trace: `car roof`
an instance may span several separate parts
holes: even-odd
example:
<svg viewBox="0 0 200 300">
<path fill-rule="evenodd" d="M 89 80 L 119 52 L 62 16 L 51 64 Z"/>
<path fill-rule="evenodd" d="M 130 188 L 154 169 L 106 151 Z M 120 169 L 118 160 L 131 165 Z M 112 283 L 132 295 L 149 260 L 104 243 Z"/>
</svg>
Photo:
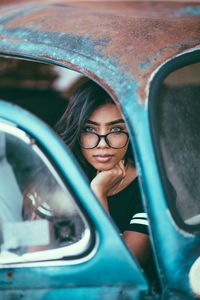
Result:
<svg viewBox="0 0 200 300">
<path fill-rule="evenodd" d="M 148 86 L 149 78 L 158 67 L 168 60 L 199 45 L 200 19 L 200 4 L 193 2 L 138 1 L 130 2 L 100 2 L 94 1 L 90 2 L 48 1 L 11 1 L 0 4 L 0 53 L 41 59 L 54 62 L 71 68 L 81 72 L 106 86 L 108 91 L 113 95 L 117 93 L 119 85 L 124 83 L 124 88 L 128 89 L 129 84 L 134 81 L 141 103 L 145 103 L 147 94 L 144 87 Z"/>
</svg>

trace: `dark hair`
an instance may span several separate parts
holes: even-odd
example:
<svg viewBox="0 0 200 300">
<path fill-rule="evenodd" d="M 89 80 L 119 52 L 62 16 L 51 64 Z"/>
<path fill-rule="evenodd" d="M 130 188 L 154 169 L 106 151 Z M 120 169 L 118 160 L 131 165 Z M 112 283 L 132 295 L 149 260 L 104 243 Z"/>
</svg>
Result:
<svg viewBox="0 0 200 300">
<path fill-rule="evenodd" d="M 82 154 L 81 149 L 79 142 L 79 138 L 82 130 L 86 122 L 94 111 L 101 106 L 110 103 L 114 103 L 114 102 L 105 90 L 101 88 L 98 84 L 90 80 L 79 86 L 71 97 L 67 108 L 63 115 L 56 125 L 56 130 L 63 140 L 73 153 L 84 170 L 90 181 L 95 175 L 96 171 L 85 159 Z M 131 159 L 133 161 L 132 151 L 129 144 L 126 155 L 125 160 Z"/>
</svg>

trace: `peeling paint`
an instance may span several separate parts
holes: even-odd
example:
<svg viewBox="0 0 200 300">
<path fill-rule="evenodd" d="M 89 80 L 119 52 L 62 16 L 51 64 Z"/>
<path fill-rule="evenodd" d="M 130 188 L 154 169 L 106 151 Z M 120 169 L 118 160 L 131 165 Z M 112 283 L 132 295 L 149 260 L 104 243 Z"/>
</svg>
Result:
<svg viewBox="0 0 200 300">
<path fill-rule="evenodd" d="M 180 9 L 175 11 L 174 15 L 178 17 L 183 16 L 200 16 L 200 5 L 196 6 L 192 6 Z"/>
<path fill-rule="evenodd" d="M 1 15 L 1 24 L 5 24 L 13 20 L 18 17 L 21 17 L 30 13 L 36 12 L 41 9 L 41 5 L 39 8 L 36 4 L 36 6 L 32 6 L 24 7 L 23 11 L 20 11 L 18 10 L 13 12 L 13 9 L 7 11 L 9 12 L 4 15 Z"/>
</svg>

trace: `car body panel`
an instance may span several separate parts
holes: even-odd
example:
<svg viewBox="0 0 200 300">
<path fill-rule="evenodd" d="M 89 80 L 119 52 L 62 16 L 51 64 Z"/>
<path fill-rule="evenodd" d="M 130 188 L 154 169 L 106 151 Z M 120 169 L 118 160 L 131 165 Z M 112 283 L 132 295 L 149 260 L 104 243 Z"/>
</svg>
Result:
<svg viewBox="0 0 200 300">
<path fill-rule="evenodd" d="M 0 101 L 0 119 L 11 124 L 15 124 L 36 140 L 47 156 L 60 171 L 62 178 L 64 178 L 88 214 L 94 230 L 93 235 L 93 244 L 88 251 L 83 257 L 53 262 L 44 262 L 4 265 L 0 272 L 4 279 L 1 285 L 1 290 L 10 290 L 7 294 L 8 300 L 14 292 L 10 291 L 16 289 L 16 298 L 18 294 L 17 290 L 21 288 L 21 294 L 23 289 L 35 289 L 34 297 L 40 300 L 40 295 L 44 295 L 44 299 L 53 299 L 55 292 L 49 290 L 54 289 L 62 289 L 59 293 L 63 294 L 62 288 L 80 287 L 76 295 L 80 294 L 80 300 L 84 288 L 88 289 L 88 293 L 95 294 L 96 299 L 101 299 L 101 292 L 96 294 L 100 287 L 108 286 L 111 287 L 113 299 L 117 298 L 120 293 L 129 294 L 129 290 L 134 290 L 135 295 L 139 295 L 139 290 L 146 291 L 148 287 L 147 282 L 143 274 L 139 271 L 139 267 L 132 257 L 116 230 L 115 225 L 111 223 L 107 215 L 94 197 L 83 175 L 78 168 L 73 156 L 66 149 L 64 143 L 61 143 L 56 134 L 46 125 L 29 113 L 14 105 Z M 75 293 L 73 289 L 69 292 L 69 296 Z M 111 238 L 107 239 L 107 232 L 109 232 Z M 30 294 L 25 292 L 24 297 Z M 65 293 L 68 295 L 68 288 Z M 100 224 L 104 224 L 103 228 Z"/>
<path fill-rule="evenodd" d="M 127 297 L 135 299 L 140 299 L 138 294 L 135 290 L 128 287 L 122 289 L 117 287 L 113 287 L 109 286 L 110 287 L 94 287 L 96 288 L 86 287 L 88 288 L 74 287 L 68 288 L 67 293 L 67 297 L 70 299 L 84 299 L 87 294 L 88 299 L 119 299 L 120 296 L 122 300 L 123 299 L 127 299 Z M 41 299 L 50 300 L 57 299 L 66 300 L 66 289 L 45 289 L 37 291 L 29 289 L 22 292 L 21 290 L 13 292 L 12 291 L 6 292 L 0 292 L 0 296 L 2 296 L 2 299 L 8 300 L 10 297 L 14 297 L 14 299 L 19 299 L 23 294 L 24 299 L 30 299 L 34 297 L 35 300 Z"/>
<path fill-rule="evenodd" d="M 77 69 L 90 77 L 95 76 L 117 94 L 124 90 L 123 100 L 127 99 L 127 91 L 131 94 L 135 91 L 140 102 L 144 104 L 147 99 L 147 95 L 144 87 L 148 87 L 149 75 L 164 62 L 180 53 L 198 45 L 200 26 L 199 22 L 200 8 L 198 3 L 161 3 L 157 2 L 127 3 L 122 4 L 108 3 L 107 6 L 95 3 L 78 3 L 60 2 L 39 3 L 33 2 L 25 3 L 21 6 L 15 5 L 2 5 L 0 13 L 1 17 L 1 33 L 0 50 L 14 55 L 35 56 L 46 61 L 50 60 Z M 100 69 L 95 69 L 98 64 L 102 65 Z M 178 28 L 178 34 L 174 34 Z M 124 88 L 119 89 L 119 85 Z"/>
<path fill-rule="evenodd" d="M 170 297 L 170 291 L 183 296 L 184 292 L 188 298 L 192 293 L 189 278 L 190 269 L 193 263 L 199 256 L 200 236 L 190 232 L 185 231 L 177 226 L 170 213 L 162 185 L 151 135 L 149 115 L 149 90 L 154 79 L 162 68 L 170 62 L 191 53 L 200 53 L 200 4 L 188 2 L 146 2 L 109 3 L 105 4 L 93 2 L 89 3 L 71 3 L 62 1 L 38 3 L 33 1 L 20 6 L 16 4 L 0 6 L 0 55 L 10 55 L 15 57 L 35 60 L 67 67 L 80 72 L 102 85 L 120 106 L 127 122 L 137 160 L 137 165 L 143 193 L 144 203 L 150 218 L 151 228 L 151 237 L 158 268 L 166 297 Z M 92 217 L 92 203 L 82 200 L 84 206 Z M 64 174 L 66 172 L 55 155 L 53 157 Z M 16 123 L 20 124 L 20 120 L 16 113 Z M 146 289 L 145 280 L 141 279 L 144 289 Z M 130 263 L 130 257 L 122 260 Z M 103 272 L 98 269 L 98 277 Z M 117 281 L 117 275 L 113 282 L 110 278 L 113 283 Z M 65 179 L 70 179 L 67 174 Z M 112 257 L 114 263 L 116 257 Z M 5 118 L 7 113 L 5 107 Z M 24 124 L 26 130 L 28 125 Z M 98 230 L 102 231 L 99 225 Z"/>
</svg>

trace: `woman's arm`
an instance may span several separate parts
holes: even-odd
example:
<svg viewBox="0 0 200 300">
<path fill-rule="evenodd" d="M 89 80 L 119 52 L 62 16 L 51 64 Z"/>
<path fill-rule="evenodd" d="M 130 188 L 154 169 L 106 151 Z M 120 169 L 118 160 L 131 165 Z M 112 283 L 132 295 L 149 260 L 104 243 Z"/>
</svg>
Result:
<svg viewBox="0 0 200 300">
<path fill-rule="evenodd" d="M 149 236 L 146 234 L 138 232 L 130 231 L 126 231 L 123 233 L 123 237 L 128 247 L 131 252 L 136 258 L 139 262 L 142 267 L 144 267 L 150 256 L 151 251 L 150 244 Z"/>
<path fill-rule="evenodd" d="M 108 203 L 107 200 L 107 196 L 119 185 L 126 175 L 126 171 L 124 165 L 125 164 L 121 161 L 111 169 L 106 171 L 98 172 L 94 179 L 92 180 L 91 184 L 91 188 L 101 203 L 105 210 L 109 213 Z"/>
<path fill-rule="evenodd" d="M 107 197 L 110 191 L 119 184 L 120 181 L 125 177 L 126 173 L 123 162 L 120 163 L 110 170 L 98 173 L 91 183 L 91 187 L 93 191 L 101 203 L 107 213 L 109 214 L 109 209 L 108 204 Z M 123 233 L 123 237 L 127 245 L 131 252 L 136 258 L 139 262 L 142 268 L 150 257 L 150 243 L 148 235 L 143 233 L 128 230 Z"/>
</svg>

